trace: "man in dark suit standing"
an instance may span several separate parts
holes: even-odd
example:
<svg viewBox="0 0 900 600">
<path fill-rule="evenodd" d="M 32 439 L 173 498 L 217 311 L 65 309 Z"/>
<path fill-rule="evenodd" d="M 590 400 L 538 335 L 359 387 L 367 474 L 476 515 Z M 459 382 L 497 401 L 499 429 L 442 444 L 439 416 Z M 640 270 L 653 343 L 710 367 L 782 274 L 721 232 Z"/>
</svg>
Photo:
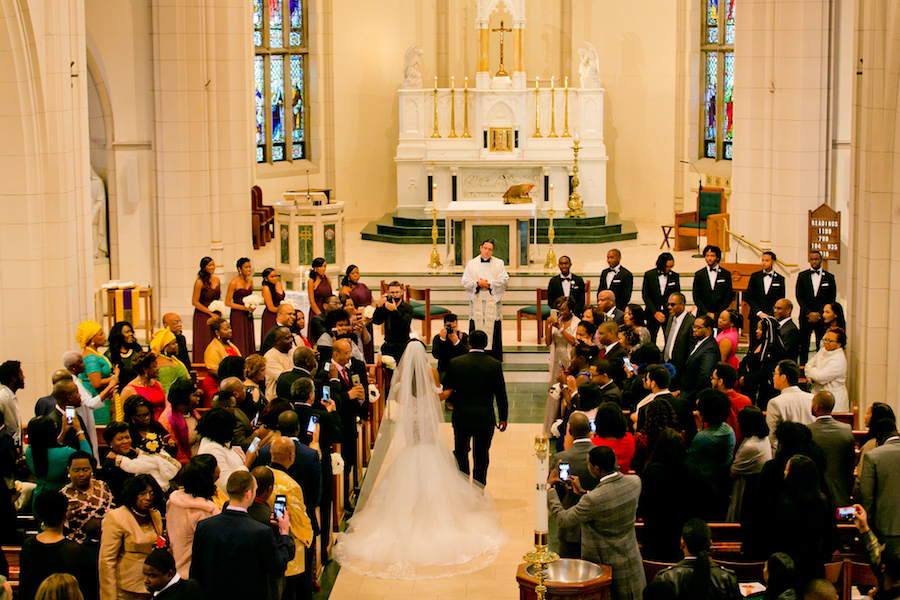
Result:
<svg viewBox="0 0 900 600">
<path fill-rule="evenodd" d="M 756 328 L 762 314 L 767 315 L 773 315 L 775 304 L 780 299 L 785 298 L 786 292 L 785 278 L 774 270 L 774 265 L 777 259 L 774 252 L 768 251 L 763 253 L 761 258 L 762 270 L 752 274 L 749 281 L 747 291 L 744 297 L 750 307 L 749 328 L 750 350 L 754 350 L 758 342 L 756 335 Z"/>
<path fill-rule="evenodd" d="M 676 390 L 680 389 L 681 374 L 693 346 L 693 325 L 695 317 L 686 311 L 684 294 L 678 293 L 670 294 L 667 305 L 669 314 L 665 330 L 665 343 L 662 360 L 675 366 L 676 373 L 671 383 L 671 388 Z"/>
<path fill-rule="evenodd" d="M 586 491 L 590 491 L 596 487 L 598 480 L 593 476 L 588 468 L 587 462 L 590 451 L 594 446 L 589 436 L 591 431 L 589 419 L 585 414 L 576 412 L 572 414 L 568 422 L 568 429 L 574 440 L 570 448 L 556 454 L 557 466 L 561 463 L 569 464 L 569 474 L 577 477 L 581 486 Z M 563 527 L 558 528 L 559 550 L 560 558 L 581 558 L 581 526 Z M 564 484 L 556 485 L 562 507 L 567 510 L 578 503 L 580 496 Z"/>
<path fill-rule="evenodd" d="M 604 359 L 609 362 L 609 375 L 615 381 L 617 386 L 621 389 L 624 385 L 626 377 L 624 364 L 624 360 L 628 355 L 628 351 L 618 343 L 618 337 L 619 327 L 615 322 L 607 321 L 598 325 L 599 342 L 601 346 L 600 352 L 598 356 L 599 359 Z"/>
<path fill-rule="evenodd" d="M 309 334 L 309 339 L 314 345 L 321 335 L 327 331 L 325 320 L 330 313 L 341 308 L 342 304 L 336 295 L 328 295 L 323 302 L 323 311 L 310 319 Z"/>
<path fill-rule="evenodd" d="M 452 359 L 444 380 L 442 398 L 448 399 L 453 406 L 452 424 L 454 431 L 455 447 L 454 451 L 460 471 L 467 475 L 470 471 L 469 450 L 471 442 L 474 466 L 472 478 L 485 485 L 489 459 L 489 451 L 495 426 L 502 432 L 507 428 L 508 404 L 501 362 L 486 354 L 487 335 L 478 329 L 469 335 L 471 349 L 468 354 Z M 495 398 L 499 414 L 499 424 L 494 412 Z"/>
<path fill-rule="evenodd" d="M 633 274 L 627 269 L 620 265 L 621 257 L 621 252 L 617 249 L 611 249 L 607 254 L 607 262 L 609 267 L 602 272 L 597 287 L 598 292 L 606 290 L 612 291 L 615 295 L 617 309 L 624 312 L 625 307 L 630 303 L 633 290 Z"/>
<path fill-rule="evenodd" d="M 454 313 L 449 313 L 444 316 L 444 328 L 432 339 L 432 355 L 438 361 L 437 368 L 440 376 L 443 377 L 452 359 L 465 354 L 469 352 L 468 339 L 468 335 L 458 330 L 458 318 Z"/>
<path fill-rule="evenodd" d="M 715 246 L 707 245 L 704 249 L 704 255 L 707 267 L 699 270 L 695 273 L 692 287 L 693 299 L 697 307 L 697 315 L 706 314 L 716 321 L 720 313 L 729 307 L 733 299 L 733 290 L 730 272 L 722 268 L 719 264 L 722 254 L 721 249 Z"/>
<path fill-rule="evenodd" d="M 292 399 L 291 390 L 292 386 L 295 381 L 303 377 L 312 378 L 317 365 L 315 353 L 313 349 L 306 347 L 297 347 L 293 353 L 292 360 L 294 365 L 292 370 L 281 373 L 276 382 L 276 397 L 288 400 Z"/>
<path fill-rule="evenodd" d="M 673 271 L 674 259 L 672 253 L 666 252 L 657 257 L 656 268 L 643 273 L 642 297 L 646 310 L 646 323 L 650 336 L 650 341 L 655 344 L 658 332 L 667 319 L 667 300 L 672 293 L 681 292 L 679 274 Z"/>
<path fill-rule="evenodd" d="M 685 363 L 681 379 L 681 398 L 690 403 L 694 407 L 701 391 L 711 387 L 711 377 L 721 356 L 718 344 L 713 336 L 713 321 L 708 315 L 701 315 L 695 318 L 692 327 L 694 345 Z"/>
<path fill-rule="evenodd" d="M 178 578 L 173 582 L 177 574 L 175 560 L 170 551 L 164 548 L 156 548 L 146 558 L 143 567 L 143 571 L 145 586 L 154 599 L 164 598 L 166 600 L 202 600 L 205 596 L 202 589 L 198 583 L 191 579 Z"/>
<path fill-rule="evenodd" d="M 836 400 L 830 392 L 820 391 L 813 397 L 811 409 L 817 420 L 808 426 L 812 433 L 813 440 L 826 456 L 824 478 L 831 503 L 837 507 L 842 507 L 850 504 L 854 480 L 854 470 L 856 466 L 855 447 L 855 439 L 850 425 L 836 421 L 831 415 Z"/>
<path fill-rule="evenodd" d="M 585 292 L 586 292 L 584 280 L 579 276 L 571 273 L 571 259 L 567 256 L 559 257 L 558 266 L 561 274 L 552 277 L 548 286 L 548 305 L 552 310 L 557 307 L 557 302 L 560 297 L 569 297 L 574 301 L 575 305 L 572 310 L 579 317 L 582 313 L 586 303 Z"/>
<path fill-rule="evenodd" d="M 791 318 L 793 308 L 793 304 L 788 298 L 781 298 L 776 302 L 772 313 L 779 325 L 779 329 L 785 350 L 785 358 L 796 362 L 798 358 L 800 347 L 800 333 L 798 328 L 793 322 Z"/>
<path fill-rule="evenodd" d="M 624 325 L 624 311 L 617 307 L 617 300 L 615 294 L 609 290 L 604 290 L 597 293 L 597 306 L 603 313 L 603 322 L 613 321 L 620 326 Z M 599 327 L 600 323 L 594 323 Z"/>
<path fill-rule="evenodd" d="M 220 514 L 201 520 L 198 524 L 194 536 L 190 577 L 198 582 L 209 598 L 257 598 L 260 593 L 270 589 L 270 581 L 282 577 L 289 562 L 295 556 L 295 545 L 289 533 L 289 519 L 286 513 L 276 519 L 280 535 L 276 539 L 270 527 L 258 522 L 248 515 L 247 510 L 254 502 L 258 483 L 248 471 L 237 471 L 230 475 L 226 488 L 229 498 L 229 503 Z"/>
<path fill-rule="evenodd" d="M 810 334 L 814 332 L 816 349 L 818 350 L 825 330 L 822 315 L 822 311 L 825 305 L 834 302 L 836 298 L 836 282 L 833 275 L 822 269 L 822 260 L 820 252 L 814 251 L 809 254 L 810 269 L 804 271 L 799 274 L 796 285 L 796 298 L 800 306 L 799 327 L 800 334 L 799 365 L 805 365 L 808 359 Z"/>
</svg>

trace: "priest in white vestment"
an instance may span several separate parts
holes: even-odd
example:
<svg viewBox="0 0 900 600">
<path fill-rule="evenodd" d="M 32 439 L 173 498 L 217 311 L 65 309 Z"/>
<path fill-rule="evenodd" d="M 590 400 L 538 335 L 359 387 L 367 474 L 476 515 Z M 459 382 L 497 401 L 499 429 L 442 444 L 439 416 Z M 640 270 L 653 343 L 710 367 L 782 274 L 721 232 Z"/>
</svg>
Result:
<svg viewBox="0 0 900 600">
<path fill-rule="evenodd" d="M 469 315 L 470 319 L 470 332 L 477 330 L 484 331 L 488 337 L 487 353 L 502 361 L 502 297 L 507 288 L 509 279 L 503 260 L 492 256 L 494 251 L 494 241 L 488 238 L 480 245 L 480 254 L 468 262 L 462 277 L 462 284 L 470 299 Z"/>
</svg>

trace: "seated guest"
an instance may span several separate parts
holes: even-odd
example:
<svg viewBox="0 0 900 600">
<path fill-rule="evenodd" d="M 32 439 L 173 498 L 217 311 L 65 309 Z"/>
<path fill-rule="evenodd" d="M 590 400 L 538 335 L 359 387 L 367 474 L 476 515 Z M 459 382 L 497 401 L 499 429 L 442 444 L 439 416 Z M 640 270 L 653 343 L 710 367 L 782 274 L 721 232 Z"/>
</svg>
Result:
<svg viewBox="0 0 900 600">
<path fill-rule="evenodd" d="M 766 561 L 763 570 L 763 578 L 766 588 L 763 600 L 799 600 L 794 588 L 795 580 L 794 563 L 790 556 L 782 552 L 776 552 Z"/>
<path fill-rule="evenodd" d="M 67 530 L 73 539 L 89 548 L 96 560 L 99 547 L 102 518 L 113 508 L 113 496 L 106 483 L 93 477 L 93 471 L 96 466 L 96 462 L 91 454 L 79 450 L 69 456 L 68 473 L 70 483 L 62 488 L 62 493 L 69 500 L 66 519 Z"/>
<path fill-rule="evenodd" d="M 171 387 L 177 380 L 190 380 L 188 364 L 182 362 L 178 356 L 179 350 L 178 342 L 174 333 L 168 329 L 161 329 L 155 333 L 149 345 L 151 353 L 156 356 L 157 376 L 158 382 L 162 387 L 164 394 L 168 394 Z"/>
<path fill-rule="evenodd" d="M 811 410 L 816 417 L 816 421 L 809 425 L 814 443 L 821 449 L 825 457 L 825 469 L 824 474 L 827 494 L 832 505 L 836 507 L 840 507 L 849 505 L 854 479 L 853 472 L 856 467 L 855 438 L 850 425 L 836 421 L 831 415 L 835 400 L 834 396 L 825 390 L 814 394 Z M 826 337 L 833 333 L 826 331 Z"/>
<path fill-rule="evenodd" d="M 730 468 L 730 474 L 734 479 L 726 521 L 731 522 L 742 522 L 744 499 L 751 499 L 755 497 L 759 476 L 764 466 L 772 457 L 771 445 L 768 440 L 769 431 L 764 416 L 757 406 L 747 406 L 738 413 L 738 428 L 741 434 L 742 442 L 736 452 Z"/>
<path fill-rule="evenodd" d="M 739 332 L 743 325 L 743 318 L 737 310 L 733 309 L 726 309 L 719 314 L 717 321 L 717 333 L 715 339 L 719 347 L 720 353 L 720 360 L 736 369 L 740 366 L 736 356 Z"/>
<path fill-rule="evenodd" d="M 140 352 L 132 361 L 132 366 L 137 375 L 122 391 L 120 401 L 125 404 L 132 396 L 140 396 L 149 402 L 152 408 L 153 420 L 158 419 L 165 407 L 165 393 L 161 384 L 154 379 L 158 376 L 158 369 L 156 356 L 151 352 Z"/>
<path fill-rule="evenodd" d="M 739 447 L 742 440 L 742 434 L 739 430 L 737 420 L 737 416 L 742 409 L 748 406 L 752 405 L 752 401 L 746 396 L 737 392 L 733 389 L 736 384 L 738 375 L 736 370 L 731 366 L 725 363 L 721 362 L 716 365 L 710 381 L 712 389 L 725 393 L 730 402 L 730 410 L 726 422 L 735 432 L 735 448 Z"/>
<path fill-rule="evenodd" d="M 572 445 L 566 450 L 556 454 L 557 467 L 560 463 L 568 463 L 570 470 L 570 474 L 576 476 L 582 489 L 589 491 L 596 487 L 598 481 L 591 473 L 588 467 L 588 456 L 592 447 L 590 435 L 591 429 L 589 419 L 585 414 L 577 412 L 571 416 L 568 425 L 568 430 L 573 439 Z M 581 524 L 570 527 L 558 527 L 559 551 L 561 558 L 581 558 Z M 560 501 L 563 508 L 568 509 L 577 504 L 580 496 L 563 482 L 557 486 L 557 492 L 560 496 Z"/>
<path fill-rule="evenodd" d="M 198 454 L 210 454 L 216 458 L 220 474 L 215 484 L 223 493 L 227 493 L 226 486 L 229 476 L 236 471 L 247 471 L 249 466 L 257 456 L 255 452 L 247 455 L 239 448 L 232 448 L 232 440 L 236 422 L 234 414 L 227 409 L 217 408 L 209 411 L 202 417 L 198 425 L 198 432 L 201 438 Z"/>
<path fill-rule="evenodd" d="M 208 322 L 212 335 L 212 339 L 204 352 L 204 363 L 208 371 L 208 376 L 203 382 L 203 388 L 205 396 L 205 407 L 209 405 L 218 388 L 219 376 L 218 370 L 221 362 L 227 357 L 241 357 L 240 351 L 231 341 L 233 333 L 230 323 L 222 317 L 211 317 Z"/>
<path fill-rule="evenodd" d="M 200 455 L 193 458 L 184 469 L 181 480 L 183 488 L 175 490 L 170 496 L 166 504 L 166 528 L 177 568 L 178 575 L 185 578 L 189 575 L 194 534 L 198 521 L 220 513 L 221 508 L 214 500 L 217 495 L 218 489 L 215 484 L 218 468 L 214 457 L 207 455 Z"/>
<path fill-rule="evenodd" d="M 187 464 L 192 456 L 196 455 L 199 447 L 200 437 L 196 430 L 200 417 L 196 410 L 203 393 L 189 380 L 185 381 L 177 381 L 170 390 L 168 397 L 168 404 L 161 417 L 159 423 L 168 433 L 177 448 L 176 459 L 183 464 Z"/>
<path fill-rule="evenodd" d="M 177 446 L 163 426 L 155 420 L 150 402 L 141 396 L 131 396 L 125 403 L 124 411 L 125 415 L 125 422 L 129 424 L 129 430 L 133 448 L 151 454 L 156 454 L 164 450 L 173 456 L 177 455 Z"/>
<path fill-rule="evenodd" d="M 625 325 L 630 325 L 637 331 L 640 341 L 639 346 L 650 342 L 650 333 L 646 326 L 646 318 L 644 308 L 637 304 L 628 304 L 624 309 L 623 320 Z"/>
<path fill-rule="evenodd" d="M 642 554 L 647 559 L 674 562 L 679 554 L 679 535 L 686 522 L 693 517 L 710 520 L 714 509 L 715 488 L 710 480 L 686 464 L 686 453 L 681 435 L 676 430 L 669 428 L 661 433 L 650 461 L 641 474 L 642 488 L 638 512 L 644 523 Z"/>
<path fill-rule="evenodd" d="M 449 313 L 444 316 L 443 320 L 444 326 L 438 334 L 432 339 L 432 356 L 438 361 L 437 366 L 441 378 L 446 371 L 451 359 L 468 353 L 469 349 L 468 342 L 468 335 L 458 330 L 458 318 L 454 313 Z"/>
<path fill-rule="evenodd" d="M 730 403 L 724 393 L 714 390 L 704 390 L 700 395 L 698 406 L 701 418 L 705 423 L 706 427 L 698 432 L 691 442 L 687 454 L 687 463 L 709 478 L 717 486 L 721 514 L 716 517 L 720 520 L 725 514 L 731 486 L 729 470 L 734 454 L 735 441 L 734 430 L 725 422 L 730 412 Z"/>
<path fill-rule="evenodd" d="M 163 316 L 163 327 L 174 334 L 178 348 L 177 352 L 169 356 L 175 356 L 183 365 L 188 366 L 191 364 L 190 354 L 187 349 L 187 344 L 185 336 L 183 334 L 183 323 L 181 317 L 175 313 L 168 313 Z"/>
<path fill-rule="evenodd" d="M 129 427 L 126 423 L 113 421 L 104 428 L 103 435 L 105 441 L 111 453 L 104 457 L 97 475 L 103 481 L 107 484 L 117 505 L 121 504 L 121 500 L 125 481 L 134 476 L 121 469 L 116 460 L 117 456 L 123 455 L 132 458 L 137 458 L 138 454 L 131 446 L 132 442 Z"/>
<path fill-rule="evenodd" d="M 143 572 L 146 589 L 152 594 L 154 599 L 171 600 L 196 600 L 204 597 L 203 590 L 196 581 L 181 576 L 176 570 L 175 560 L 170 552 L 163 548 L 155 548 L 147 557 L 144 563 Z"/>
<path fill-rule="evenodd" d="M 619 469 L 623 473 L 629 473 L 636 448 L 634 436 L 626 430 L 626 422 L 620 406 L 613 402 L 605 402 L 598 407 L 595 419 L 596 428 L 595 435 L 591 440 L 595 446 L 606 446 L 611 448 L 615 453 Z"/>
<path fill-rule="evenodd" d="M 805 375 L 809 383 L 809 390 L 814 394 L 821 391 L 831 392 L 835 399 L 834 411 L 839 412 L 850 412 L 849 394 L 846 383 L 848 366 L 845 353 L 846 335 L 844 330 L 838 327 L 826 330 L 821 342 L 822 347 L 807 363 L 805 367 Z"/>
<path fill-rule="evenodd" d="M 757 325 L 756 337 L 759 342 L 756 347 L 744 357 L 739 366 L 739 379 L 741 391 L 753 400 L 754 404 L 758 406 L 765 411 L 769 400 L 778 393 L 772 379 L 772 375 L 778 363 L 783 359 L 784 349 L 776 321 L 770 318 L 762 318 Z"/>
<path fill-rule="evenodd" d="M 840 303 L 832 302 L 825 305 L 822 312 L 822 319 L 826 332 L 838 328 L 842 329 L 846 332 L 847 326 L 843 307 Z"/>
<path fill-rule="evenodd" d="M 703 520 L 694 518 L 689 520 L 683 528 L 681 538 L 681 548 L 685 559 L 655 575 L 657 580 L 667 581 L 673 584 L 680 600 L 729 600 L 741 597 L 736 576 L 734 572 L 712 562 L 709 558 L 708 553 L 711 547 L 711 532 L 709 527 Z"/>
<path fill-rule="evenodd" d="M 35 537 L 26 539 L 23 545 L 20 557 L 19 596 L 20 600 L 33 600 L 40 585 L 46 578 L 54 573 L 67 573 L 75 577 L 85 598 L 97 598 L 98 573 L 96 563 L 88 550 L 76 542 L 68 539 L 64 532 L 68 501 L 64 495 L 57 491 L 46 491 L 34 503 L 36 509 L 43 517 L 42 530 Z"/>
<path fill-rule="evenodd" d="M 254 406 L 261 408 L 266 403 L 265 395 L 266 373 L 266 360 L 261 354 L 252 354 L 245 359 L 245 377 L 243 382 L 248 400 L 252 402 Z M 293 368 L 293 362 L 290 367 Z"/>
<path fill-rule="evenodd" d="M 766 408 L 759 406 L 766 411 L 766 419 L 770 432 L 770 442 L 773 446 L 774 451 L 777 447 L 777 440 L 775 433 L 779 424 L 785 421 L 791 421 L 807 425 L 811 424 L 815 419 L 811 411 L 811 406 L 813 394 L 803 391 L 799 386 L 800 369 L 795 362 L 782 360 L 775 367 L 773 377 L 774 387 L 780 393 L 771 400 Z"/>
<path fill-rule="evenodd" d="M 863 471 L 864 460 L 868 452 L 877 447 L 877 441 L 875 432 L 873 426 L 881 420 L 888 420 L 892 425 L 892 430 L 896 429 L 896 421 L 895 414 L 891 406 L 883 402 L 875 402 L 869 405 L 864 416 L 864 423 L 867 429 L 866 433 L 860 441 L 860 448 L 859 457 L 856 469 L 857 473 L 854 486 L 853 495 L 854 498 L 859 498 L 859 476 Z"/>
<path fill-rule="evenodd" d="M 809 581 L 803 589 L 803 600 L 840 600 L 835 586 L 831 582 L 826 579 L 819 578 Z"/>
<path fill-rule="evenodd" d="M 100 600 L 116 600 L 120 598 L 133 598 L 146 592 L 143 571 L 143 563 L 164 533 L 163 523 L 160 511 L 165 505 L 162 491 L 151 476 L 143 474 L 126 481 L 122 495 L 122 505 L 108 513 L 103 520 L 100 551 Z"/>
<path fill-rule="evenodd" d="M 294 347 L 292 334 L 287 327 L 276 327 L 273 345 L 265 354 L 265 400 L 270 401 L 276 397 L 276 386 L 279 376 L 283 373 L 291 371 L 293 367 L 293 363 L 291 355 Z"/>
<path fill-rule="evenodd" d="M 77 450 L 70 447 L 60 445 L 60 440 L 65 438 L 66 434 L 74 428 L 78 428 L 76 432 L 79 445 L 79 450 L 90 453 L 91 449 L 77 419 L 77 414 L 74 423 L 69 423 L 67 419 L 63 419 L 62 428 L 58 436 L 56 426 L 49 417 L 37 417 L 28 422 L 27 431 L 29 444 L 25 452 L 28 467 L 37 479 L 37 485 L 33 493 L 32 502 L 36 502 L 43 492 L 59 492 L 67 483 L 68 458 Z M 70 381 L 62 382 L 56 385 L 67 383 L 74 388 L 74 384 Z M 36 506 L 35 512 L 38 517 L 43 518 Z"/>
</svg>

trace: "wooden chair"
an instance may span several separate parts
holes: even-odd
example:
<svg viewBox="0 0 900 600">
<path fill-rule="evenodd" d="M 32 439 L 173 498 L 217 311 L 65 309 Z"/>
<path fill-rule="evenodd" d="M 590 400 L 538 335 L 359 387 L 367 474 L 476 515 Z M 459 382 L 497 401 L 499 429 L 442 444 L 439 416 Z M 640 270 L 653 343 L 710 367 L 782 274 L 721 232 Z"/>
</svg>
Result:
<svg viewBox="0 0 900 600">
<path fill-rule="evenodd" d="M 844 580 L 846 579 L 846 570 L 849 564 L 850 560 L 840 560 L 835 562 L 825 563 L 825 578 L 835 586 L 836 590 L 841 590 L 844 584 Z"/>
<path fill-rule="evenodd" d="M 670 563 L 654 561 L 643 559 L 643 564 L 646 580 L 648 583 L 652 581 L 658 573 L 669 567 L 674 566 L 675 563 Z"/>
<path fill-rule="evenodd" d="M 878 585 L 878 581 L 869 564 L 846 560 L 845 568 L 843 576 L 843 593 L 842 598 L 850 600 L 851 596 L 852 588 L 855 585 L 861 585 L 874 587 Z"/>
<path fill-rule="evenodd" d="M 431 321 L 438 319 L 443 319 L 444 315 L 450 313 L 449 309 L 439 306 L 432 305 L 430 298 L 430 289 L 415 289 L 407 284 L 406 291 L 408 301 L 421 301 L 421 303 L 413 304 L 413 320 L 423 320 L 423 325 L 422 332 L 424 337 L 423 341 L 426 345 L 430 343 L 431 339 Z"/>
<path fill-rule="evenodd" d="M 702 236 L 708 237 L 708 221 L 716 220 L 715 226 L 718 238 L 722 236 L 722 220 L 728 220 L 726 196 L 722 187 L 705 187 L 698 194 L 698 206 L 696 211 L 684 212 L 675 214 L 674 251 L 681 251 L 698 247 L 698 238 Z"/>
<path fill-rule="evenodd" d="M 735 572 L 739 583 L 746 582 L 763 582 L 763 569 L 766 562 L 738 562 L 715 560 L 716 564 Z"/>
<path fill-rule="evenodd" d="M 251 188 L 251 212 L 259 217 L 259 236 L 261 245 L 268 243 L 274 236 L 274 208 L 263 204 L 262 191 L 258 185 Z"/>
<path fill-rule="evenodd" d="M 537 343 L 540 344 L 543 336 L 543 324 L 545 319 L 549 318 L 550 314 L 550 309 L 546 303 L 548 296 L 547 289 L 536 288 L 536 301 L 535 305 L 524 307 L 517 311 L 517 341 L 522 342 L 522 319 L 537 320 Z"/>
</svg>

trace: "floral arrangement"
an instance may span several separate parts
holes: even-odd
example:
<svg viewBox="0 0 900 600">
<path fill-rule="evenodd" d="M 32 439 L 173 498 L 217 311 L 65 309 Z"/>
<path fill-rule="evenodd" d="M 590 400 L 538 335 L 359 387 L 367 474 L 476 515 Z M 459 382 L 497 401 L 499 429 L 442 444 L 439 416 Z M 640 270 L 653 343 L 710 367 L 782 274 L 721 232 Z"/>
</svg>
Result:
<svg viewBox="0 0 900 600">
<path fill-rule="evenodd" d="M 340 453 L 331 453 L 331 458 L 332 470 L 334 475 L 339 475 L 343 473 L 344 467 L 344 461 Z"/>
<path fill-rule="evenodd" d="M 153 432 L 149 432 L 144 436 L 144 440 L 142 446 L 145 451 L 149 453 L 157 453 L 161 449 L 160 442 L 157 434 Z"/>
<path fill-rule="evenodd" d="M 295 302 L 292 299 L 286 298 L 280 302 L 280 305 L 288 305 L 295 309 L 295 310 L 299 309 Z"/>
<path fill-rule="evenodd" d="M 563 437 L 562 436 L 560 429 L 563 424 L 563 419 L 557 419 L 551 427 L 550 432 L 550 437 L 555 438 Z"/>
<path fill-rule="evenodd" d="M 375 310 L 375 307 L 369 305 L 364 308 L 364 309 L 362 314 L 365 319 L 369 320 L 373 319 Z"/>
<path fill-rule="evenodd" d="M 243 299 L 243 305 L 247 308 L 252 312 L 260 305 L 264 303 L 264 300 L 259 295 L 255 294 L 250 294 Z"/>
<path fill-rule="evenodd" d="M 550 388 L 549 392 L 551 399 L 555 400 L 559 400 L 561 396 L 561 386 L 559 383 L 556 383 Z"/>
<path fill-rule="evenodd" d="M 381 396 L 380 392 L 377 387 L 374 383 L 370 383 L 368 389 L 368 397 L 370 403 L 377 403 Z"/>
<path fill-rule="evenodd" d="M 226 308 L 226 306 L 224 302 L 220 300 L 213 300 L 209 305 L 210 311 L 217 314 L 222 317 Z"/>
<path fill-rule="evenodd" d="M 383 367 L 392 371 L 396 368 L 397 364 L 395 359 L 391 356 L 387 355 L 382 355 L 382 363 Z"/>
</svg>

